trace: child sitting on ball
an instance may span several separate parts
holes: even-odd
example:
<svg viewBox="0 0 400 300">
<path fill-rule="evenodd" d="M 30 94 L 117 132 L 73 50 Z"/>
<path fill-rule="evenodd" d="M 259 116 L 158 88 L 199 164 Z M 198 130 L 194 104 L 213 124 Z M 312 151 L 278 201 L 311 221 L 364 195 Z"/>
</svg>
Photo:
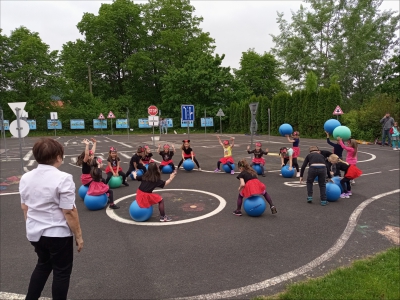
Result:
<svg viewBox="0 0 400 300">
<path fill-rule="evenodd" d="M 101 167 L 102 163 L 97 157 L 94 157 L 91 162 L 91 169 L 90 174 L 92 178 L 92 182 L 90 183 L 89 188 L 87 192 L 87 195 L 91 195 L 96 196 L 100 195 L 107 194 L 109 199 L 109 203 L 110 203 L 109 207 L 113 209 L 119 209 L 120 207 L 115 204 L 114 205 L 113 192 L 105 182 L 102 176 L 102 171 Z"/>
<path fill-rule="evenodd" d="M 148 208 L 154 204 L 158 203 L 159 207 L 160 215 L 160 222 L 168 222 L 173 220 L 165 215 L 165 211 L 163 198 L 158 194 L 152 194 L 153 190 L 158 187 L 163 188 L 172 182 L 176 175 L 175 172 L 170 175 L 169 179 L 165 181 L 161 179 L 161 175 L 159 169 L 155 163 L 150 163 L 148 166 L 148 171 L 142 176 L 138 176 L 134 170 L 132 173 L 134 177 L 138 181 L 142 182 L 137 190 L 136 200 L 139 207 L 144 208 Z"/>
<path fill-rule="evenodd" d="M 229 140 L 224 140 L 222 143 L 219 136 L 217 136 L 219 143 L 223 148 L 224 153 L 224 157 L 219 160 L 217 164 L 217 168 L 213 171 L 216 172 L 220 172 L 220 167 L 221 163 L 226 165 L 229 167 L 231 175 L 235 175 L 235 171 L 233 169 L 232 164 L 234 164 L 234 161 L 232 155 L 232 149 L 234 145 L 234 139 L 235 138 L 231 137 L 231 143 L 230 145 Z"/>
<path fill-rule="evenodd" d="M 237 177 L 240 180 L 239 193 L 237 201 L 237 209 L 232 213 L 237 216 L 242 216 L 241 209 L 244 197 L 247 198 L 253 195 L 262 195 L 268 203 L 270 207 L 272 214 L 276 214 L 278 212 L 272 202 L 272 200 L 268 193 L 266 192 L 266 188 L 264 184 L 259 180 L 258 180 L 256 172 L 253 169 L 247 162 L 244 158 L 238 162 L 238 166 L 240 173 Z"/>
<path fill-rule="evenodd" d="M 265 159 L 261 156 L 266 155 L 268 155 L 268 148 L 264 149 L 266 150 L 264 151 L 261 149 L 262 145 L 260 142 L 256 142 L 255 144 L 255 148 L 254 150 L 250 150 L 250 146 L 247 146 L 247 153 L 250 154 L 254 154 L 254 157 L 250 166 L 256 165 L 256 164 L 260 165 L 261 169 L 261 174 L 264 178 L 265 176 L 265 171 L 264 167 L 265 163 Z"/>
<path fill-rule="evenodd" d="M 162 171 L 163 167 L 167 166 L 167 165 L 171 166 L 172 170 L 175 171 L 175 167 L 172 158 L 175 152 L 175 148 L 173 144 L 172 146 L 172 150 L 170 150 L 170 146 L 167 144 L 164 145 L 162 151 L 160 151 L 161 147 L 161 144 L 159 144 L 158 149 L 159 154 L 162 156 L 162 161 L 159 167 L 160 171 Z"/>
</svg>

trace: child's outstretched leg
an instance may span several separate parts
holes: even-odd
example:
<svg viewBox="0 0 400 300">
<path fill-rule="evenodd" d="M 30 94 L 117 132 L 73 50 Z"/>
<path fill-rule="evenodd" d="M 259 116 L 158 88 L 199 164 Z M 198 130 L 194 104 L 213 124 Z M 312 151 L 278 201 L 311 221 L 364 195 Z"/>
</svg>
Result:
<svg viewBox="0 0 400 300">
<path fill-rule="evenodd" d="M 276 207 L 273 205 L 272 200 L 269 194 L 268 194 L 265 190 L 263 196 L 264 197 L 270 206 L 270 207 L 272 214 L 276 214 L 277 212 Z"/>
<path fill-rule="evenodd" d="M 122 184 L 125 186 L 129 186 L 129 185 L 126 181 L 127 176 L 126 175 L 123 171 L 119 171 L 118 173 L 122 178 L 122 182 L 123 180 Z"/>
<path fill-rule="evenodd" d="M 265 177 L 265 170 L 264 165 L 260 164 L 261 170 L 262 170 L 261 173 L 262 177 Z"/>
<path fill-rule="evenodd" d="M 181 166 L 184 160 L 183 157 L 180 162 L 178 163 L 177 170 L 178 168 L 178 171 Z"/>
<path fill-rule="evenodd" d="M 231 162 L 226 162 L 226 164 L 230 169 L 231 170 L 230 173 L 231 175 L 235 175 L 233 174 L 235 173 L 233 169 L 232 164 Z"/>
<path fill-rule="evenodd" d="M 107 175 L 106 182 L 104 183 L 108 184 L 109 181 L 113 175 L 113 173 L 112 172 L 108 172 Z"/>
<path fill-rule="evenodd" d="M 163 199 L 157 204 L 159 204 L 160 220 L 160 222 L 168 222 L 173 220 L 169 217 L 165 215 L 165 210 L 164 203 Z"/>
<path fill-rule="evenodd" d="M 220 172 L 220 169 L 221 161 L 218 161 L 217 165 L 217 169 L 214 170 L 215 174 L 217 172 Z"/>
<path fill-rule="evenodd" d="M 198 168 L 199 171 L 201 171 L 201 169 L 199 163 L 196 158 L 197 157 L 193 157 L 193 160 Z"/>
<path fill-rule="evenodd" d="M 241 209 L 243 201 L 243 195 L 240 194 L 242 193 L 239 193 L 237 201 L 237 209 L 232 213 L 237 216 L 242 216 Z"/>
<path fill-rule="evenodd" d="M 110 203 L 109 207 L 113 209 L 119 209 L 120 207 L 115 204 L 114 203 L 113 190 L 109 189 L 106 193 L 108 194 L 109 202 Z"/>
</svg>

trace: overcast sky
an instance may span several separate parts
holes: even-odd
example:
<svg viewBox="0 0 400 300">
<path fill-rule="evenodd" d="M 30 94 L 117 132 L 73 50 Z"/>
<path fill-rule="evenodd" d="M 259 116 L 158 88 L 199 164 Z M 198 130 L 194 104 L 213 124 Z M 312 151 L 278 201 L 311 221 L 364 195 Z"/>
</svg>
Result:
<svg viewBox="0 0 400 300">
<path fill-rule="evenodd" d="M 261 54 L 269 50 L 274 46 L 270 34 L 278 35 L 279 31 L 276 21 L 277 11 L 284 13 L 286 18 L 290 19 L 291 11 L 297 11 L 302 3 L 302 1 L 267 0 L 263 1 L 204 1 L 192 0 L 191 4 L 196 8 L 195 15 L 205 18 L 200 26 L 204 32 L 209 32 L 212 38 L 215 39 L 216 53 L 226 55 L 222 65 L 238 69 L 242 53 L 251 48 Z M 97 14 L 101 4 L 113 2 L 103 0 L 79 1 L 64 1 L 60 0 L 48 1 L 36 1 L 0 0 L 0 26 L 3 30 L 3 34 L 10 35 L 11 31 L 21 26 L 26 26 L 30 31 L 38 32 L 42 40 L 49 45 L 51 50 L 61 50 L 64 43 L 82 38 L 76 27 L 85 12 Z M 380 9 L 399 11 L 399 0 L 385 0 Z M 145 1 L 133 1 L 138 4 Z"/>
</svg>

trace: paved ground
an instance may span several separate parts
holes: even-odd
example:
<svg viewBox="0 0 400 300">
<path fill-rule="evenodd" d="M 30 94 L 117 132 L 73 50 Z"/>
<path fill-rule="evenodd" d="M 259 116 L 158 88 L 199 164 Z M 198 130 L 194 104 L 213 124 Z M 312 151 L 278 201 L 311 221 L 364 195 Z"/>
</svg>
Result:
<svg viewBox="0 0 400 300">
<path fill-rule="evenodd" d="M 129 218 L 128 209 L 139 183 L 129 180 L 130 186 L 115 189 L 115 199 L 119 200 L 120 210 L 88 211 L 77 195 L 77 201 L 85 245 L 82 253 L 76 254 L 69 295 L 70 299 L 138 299 L 195 298 L 199 299 L 236 298 L 249 298 L 259 295 L 269 295 L 283 290 L 287 283 L 321 275 L 334 268 L 347 265 L 353 260 L 378 252 L 393 246 L 396 240 L 390 234 L 399 227 L 399 152 L 386 147 L 359 145 L 359 165 L 364 174 L 353 187 L 353 196 L 349 199 L 342 199 L 323 208 L 318 202 L 319 189 L 314 186 L 316 203 L 306 204 L 306 185 L 298 185 L 298 178 L 286 179 L 279 176 L 280 160 L 276 154 L 282 145 L 290 146 L 284 137 L 255 136 L 271 151 L 267 158 L 267 176 L 263 179 L 279 213 L 273 216 L 268 209 L 260 218 L 252 218 L 245 214 L 240 218 L 231 214 L 236 205 L 238 181 L 235 176 L 224 173 L 212 173 L 222 152 L 215 135 L 191 134 L 192 145 L 203 170 L 188 172 L 181 170 L 172 184 L 160 192 L 165 197 L 167 214 L 171 216 L 174 222 L 168 223 L 157 222 L 158 210 L 156 206 L 149 222 L 136 224 Z M 0 151 L 1 167 L 0 182 L 1 232 L 0 249 L 1 277 L 0 298 L 14 298 L 25 293 L 36 259 L 33 249 L 26 239 L 24 222 L 18 193 L 18 183 L 22 167 L 26 173 L 37 165 L 30 151 L 36 138 L 25 138 L 23 149 L 23 167 L 20 163 L 19 144 L 17 139 L 7 139 L 8 152 Z M 106 158 L 110 145 L 118 149 L 124 170 L 137 146 L 145 144 L 152 146 L 151 135 L 131 136 L 98 136 L 98 154 Z M 56 137 L 65 147 L 65 161 L 60 170 L 72 173 L 78 189 L 81 170 L 74 165 L 76 158 L 83 150 L 82 137 Z M 235 135 L 234 158 L 250 157 L 245 150 L 250 141 L 250 136 Z M 301 156 L 305 156 L 309 145 L 317 145 L 324 149 L 331 149 L 324 140 L 301 139 Z M 184 135 L 162 135 L 161 142 L 175 143 L 177 149 Z M 51 297 L 51 279 L 43 292 L 44 297 Z"/>
</svg>

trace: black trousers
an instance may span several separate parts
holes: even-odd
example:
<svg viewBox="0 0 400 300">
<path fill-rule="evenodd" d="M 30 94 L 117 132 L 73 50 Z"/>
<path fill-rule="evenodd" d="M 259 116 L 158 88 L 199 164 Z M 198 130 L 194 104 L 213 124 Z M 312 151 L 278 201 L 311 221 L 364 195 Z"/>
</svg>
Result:
<svg viewBox="0 0 400 300">
<path fill-rule="evenodd" d="M 55 300 L 67 299 L 68 292 L 73 263 L 73 236 L 60 238 L 56 237 L 48 237 L 42 236 L 38 242 L 30 242 L 34 247 L 38 257 L 38 260 L 35 268 L 31 276 L 27 295 L 26 299 L 30 300 L 33 299 L 38 300 L 50 274 L 53 270 L 52 297 Z"/>
<path fill-rule="evenodd" d="M 122 181 L 125 182 L 126 178 L 126 176 L 124 172 L 123 171 L 119 171 L 118 174 L 118 175 L 122 177 Z M 106 183 L 107 185 L 109 181 L 113 175 L 113 173 L 112 172 L 108 172 L 107 175 Z"/>
<path fill-rule="evenodd" d="M 200 168 L 199 164 L 195 156 L 194 155 L 193 160 L 194 162 L 198 168 Z M 183 157 L 179 163 L 177 168 L 179 169 L 180 167 L 184 161 Z M 190 159 L 192 158 L 190 157 L 186 157 L 185 160 Z"/>
<path fill-rule="evenodd" d="M 297 158 L 292 158 L 292 166 L 295 167 L 297 172 L 299 172 L 299 166 L 297 160 Z M 284 165 L 285 165 L 289 162 L 289 158 L 284 158 Z"/>
<path fill-rule="evenodd" d="M 325 201 L 327 200 L 326 191 L 326 167 L 309 167 L 308 171 L 307 180 L 307 192 L 309 197 L 313 197 L 313 184 L 316 177 L 318 176 L 318 182 L 320 190 L 320 197 L 321 201 Z"/>
</svg>

